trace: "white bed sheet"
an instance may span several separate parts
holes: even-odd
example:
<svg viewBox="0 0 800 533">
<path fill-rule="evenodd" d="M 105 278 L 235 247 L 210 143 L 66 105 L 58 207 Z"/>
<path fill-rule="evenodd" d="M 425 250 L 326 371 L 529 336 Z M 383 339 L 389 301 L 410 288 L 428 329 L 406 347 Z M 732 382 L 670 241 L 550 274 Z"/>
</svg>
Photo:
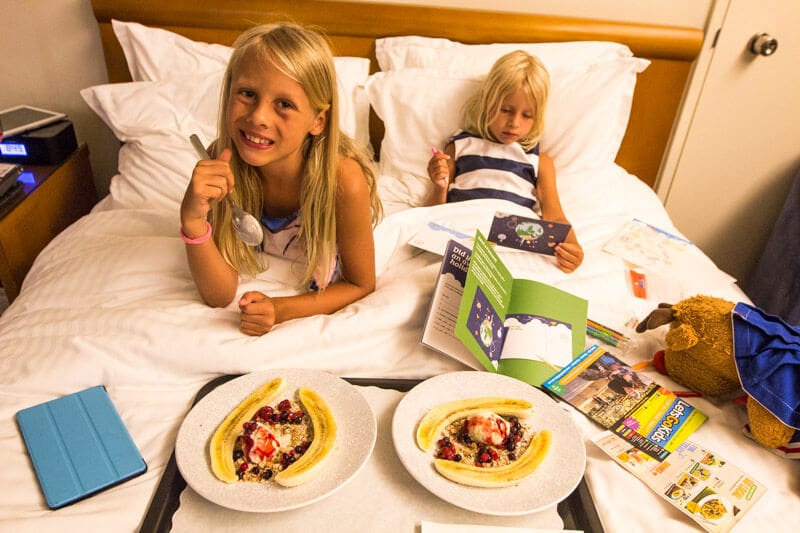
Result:
<svg viewBox="0 0 800 533">
<path fill-rule="evenodd" d="M 422 208 L 386 203 L 389 214 L 375 231 L 378 282 L 376 292 L 331 316 L 316 316 L 284 323 L 263 337 L 249 337 L 239 333 L 237 306 L 214 310 L 202 304 L 191 280 L 179 231 L 178 213 L 163 209 L 121 209 L 105 201 L 55 239 L 40 255 L 24 283 L 20 296 L 0 318 L 0 446 L 5 465 L 0 471 L 0 530 L 137 530 L 173 445 L 178 428 L 200 386 L 217 375 L 281 367 L 317 368 L 352 377 L 425 377 L 464 368 L 460 363 L 422 347 L 418 341 L 441 259 L 406 243 L 429 220 L 445 221 L 464 232 L 488 226 L 494 211 L 516 209 L 504 202 L 489 200 Z M 148 465 L 147 473 L 112 489 L 55 512 L 46 508 L 13 416 L 19 409 L 97 384 L 105 385 Z M 626 221 L 636 217 L 667 230 L 676 231 L 653 191 L 616 165 L 560 177 L 562 202 L 586 251 L 585 263 L 572 275 L 560 273 L 550 258 L 534 257 L 514 272 L 547 282 L 589 299 L 589 317 L 616 328 L 650 311 L 658 303 L 632 297 L 623 260 L 602 251 L 602 246 Z M 767 485 L 770 491 L 739 527 L 744 531 L 768 527 L 777 532 L 800 528 L 788 512 L 800 504 L 796 479 L 800 479 L 798 462 L 780 460 L 740 436 L 737 408 L 700 403 L 713 418 L 697 433 L 702 442 Z M 607 531 L 652 524 L 653 516 L 665 516 L 670 531 L 695 530 L 695 526 L 642 487 L 639 481 L 603 456 L 588 439 L 599 430 L 576 413 L 588 442 L 589 460 L 587 476 Z M 272 257 L 266 273 L 242 284 L 240 291 L 257 289 L 273 295 L 293 293 L 293 266 Z M 637 337 L 624 357 L 632 363 L 648 359 L 663 345 L 663 332 L 652 332 Z M 702 292 L 736 300 L 746 297 L 721 275 L 719 284 Z M 697 290 L 690 280 L 675 286 L 676 297 L 693 295 Z"/>
</svg>

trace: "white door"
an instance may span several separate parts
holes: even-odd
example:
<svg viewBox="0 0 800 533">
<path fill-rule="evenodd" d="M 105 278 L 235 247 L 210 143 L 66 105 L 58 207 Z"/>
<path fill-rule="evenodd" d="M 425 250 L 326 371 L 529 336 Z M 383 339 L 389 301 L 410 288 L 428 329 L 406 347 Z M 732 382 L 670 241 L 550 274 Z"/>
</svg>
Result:
<svg viewBox="0 0 800 533">
<path fill-rule="evenodd" d="M 674 175 L 662 174 L 659 193 L 677 227 L 703 250 L 723 269 L 738 279 L 741 286 L 746 284 L 781 209 L 794 174 L 800 167 L 800 31 L 800 0 L 720 0 L 715 8 L 721 25 L 695 111 L 689 122 L 687 136 L 682 147 L 672 147 L 677 154 Z M 777 49 L 769 56 L 755 54 L 749 50 L 750 38 L 766 32 L 777 41 Z M 716 28 L 712 25 L 708 31 L 712 38 Z"/>
</svg>

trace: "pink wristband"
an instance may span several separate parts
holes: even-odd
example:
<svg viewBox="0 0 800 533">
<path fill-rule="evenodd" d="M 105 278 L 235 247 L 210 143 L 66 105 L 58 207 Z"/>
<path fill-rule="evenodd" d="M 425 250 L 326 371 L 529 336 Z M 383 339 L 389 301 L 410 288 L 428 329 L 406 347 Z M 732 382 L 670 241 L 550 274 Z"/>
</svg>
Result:
<svg viewBox="0 0 800 533">
<path fill-rule="evenodd" d="M 187 237 L 181 227 L 180 231 L 180 235 L 182 239 L 185 243 L 195 245 L 204 243 L 210 239 L 212 235 L 212 227 L 208 221 L 206 221 L 207 226 L 207 230 L 205 234 L 200 237 L 196 238 L 191 238 Z"/>
</svg>

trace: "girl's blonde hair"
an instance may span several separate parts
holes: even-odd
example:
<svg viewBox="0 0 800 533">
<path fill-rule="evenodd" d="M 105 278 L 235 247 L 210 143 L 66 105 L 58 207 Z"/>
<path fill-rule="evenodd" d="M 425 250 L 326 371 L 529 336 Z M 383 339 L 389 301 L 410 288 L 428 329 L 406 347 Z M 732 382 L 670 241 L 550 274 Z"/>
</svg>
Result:
<svg viewBox="0 0 800 533">
<path fill-rule="evenodd" d="M 285 22 L 258 26 L 244 32 L 236 41 L 224 76 L 218 122 L 218 139 L 214 146 L 216 157 L 227 147 L 234 151 L 230 165 L 236 181 L 231 198 L 244 209 L 260 218 L 263 194 L 260 173 L 241 158 L 233 144 L 226 118 L 233 73 L 237 70 L 247 53 L 252 50 L 259 62 L 268 62 L 302 86 L 315 113 L 327 112 L 324 130 L 317 135 L 307 137 L 303 149 L 306 159 L 300 196 L 300 231 L 298 237 L 305 245 L 307 265 L 301 284 L 307 287 L 317 265 L 329 265 L 336 258 L 336 197 L 340 158 L 351 158 L 359 164 L 369 185 L 373 227 L 380 220 L 382 209 L 376 190 L 376 176 L 371 157 L 366 148 L 360 146 L 340 131 L 337 83 L 330 46 L 320 33 L 295 24 Z M 241 273 L 252 276 L 263 270 L 265 265 L 259 252 L 241 241 L 231 229 L 231 214 L 227 202 L 217 202 L 211 212 L 214 239 L 225 260 Z"/>
<path fill-rule="evenodd" d="M 545 111 L 549 90 L 549 73 L 539 59 L 521 50 L 517 50 L 500 57 L 494 64 L 481 86 L 480 90 L 467 101 L 464 110 L 464 124 L 466 130 L 493 141 L 500 142 L 490 132 L 489 125 L 500 111 L 503 99 L 520 86 L 534 105 L 534 123 L 531 131 L 517 142 L 526 150 L 533 148 L 541 137 L 545 122 Z"/>
</svg>

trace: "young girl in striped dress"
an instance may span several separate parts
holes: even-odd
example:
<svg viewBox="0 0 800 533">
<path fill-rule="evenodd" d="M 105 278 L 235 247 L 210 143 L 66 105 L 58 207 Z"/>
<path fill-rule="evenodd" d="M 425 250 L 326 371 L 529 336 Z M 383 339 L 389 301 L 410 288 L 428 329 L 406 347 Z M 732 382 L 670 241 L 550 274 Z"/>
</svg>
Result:
<svg viewBox="0 0 800 533">
<path fill-rule="evenodd" d="M 544 113 L 549 90 L 549 76 L 546 69 L 537 58 L 523 51 L 515 51 L 501 57 L 496 61 L 479 90 L 466 104 L 464 114 L 464 130 L 458 132 L 452 137 L 443 151 L 435 150 L 428 164 L 428 174 L 434 186 L 426 204 L 431 205 L 481 198 L 500 198 L 531 208 L 546 220 L 569 223 L 562 209 L 556 185 L 556 173 L 552 159 L 539 151 L 538 143 L 544 127 Z M 582 263 L 584 253 L 572 229 L 565 242 L 558 245 L 555 252 L 558 267 L 565 272 L 572 272 Z"/>
</svg>

